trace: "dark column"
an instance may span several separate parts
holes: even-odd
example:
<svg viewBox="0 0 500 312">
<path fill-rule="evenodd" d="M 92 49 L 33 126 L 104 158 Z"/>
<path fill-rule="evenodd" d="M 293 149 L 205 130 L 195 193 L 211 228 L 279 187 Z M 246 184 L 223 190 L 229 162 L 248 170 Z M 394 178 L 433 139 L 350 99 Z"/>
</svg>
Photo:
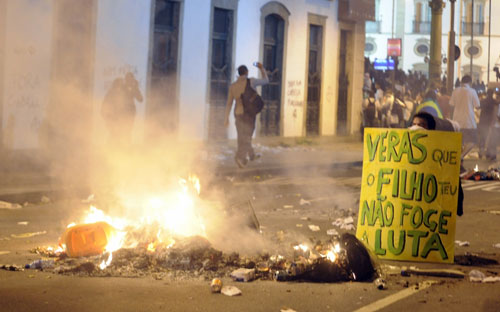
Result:
<svg viewBox="0 0 500 312">
<path fill-rule="evenodd" d="M 442 15 L 443 9 L 445 5 L 443 0 L 433 0 L 428 3 L 432 10 L 431 34 L 430 51 L 429 76 L 430 82 L 439 83 L 441 79 L 441 51 L 442 29 Z"/>
</svg>

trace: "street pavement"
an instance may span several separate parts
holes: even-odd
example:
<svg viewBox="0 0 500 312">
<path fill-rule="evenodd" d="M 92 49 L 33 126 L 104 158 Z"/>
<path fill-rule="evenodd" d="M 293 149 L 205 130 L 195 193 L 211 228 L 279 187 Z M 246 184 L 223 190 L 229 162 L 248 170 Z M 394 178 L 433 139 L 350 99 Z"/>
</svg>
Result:
<svg viewBox="0 0 500 312">
<path fill-rule="evenodd" d="M 224 278 L 223 283 L 237 285 L 243 292 L 242 297 L 236 298 L 210 294 L 207 280 L 182 281 L 156 280 L 150 277 L 132 279 L 116 278 L 86 278 L 29 270 L 22 272 L 0 271 L 0 311 L 52 311 L 56 310 L 91 311 L 279 311 L 288 308 L 298 311 L 385 311 L 497 311 L 500 306 L 500 282 L 488 284 L 469 282 L 468 273 L 475 269 L 491 276 L 500 276 L 500 266 L 475 264 L 471 266 L 389 261 L 379 261 L 384 267 L 392 266 L 393 272 L 386 275 L 388 290 L 378 290 L 372 283 L 340 283 L 328 284 L 257 281 L 250 283 L 236 283 Z M 256 151 L 262 153 L 261 158 L 242 169 L 237 168 L 233 160 L 234 144 L 205 147 L 201 152 L 199 165 L 211 169 L 214 183 L 231 198 L 245 196 L 253 199 L 256 213 L 263 228 L 263 237 L 273 238 L 277 233 L 310 239 L 327 239 L 326 230 L 332 228 L 332 220 L 352 214 L 356 223 L 361 178 L 362 143 L 356 138 L 323 138 L 307 141 L 284 141 L 280 139 L 256 141 Z M 40 197 L 64 189 L 64 185 L 46 183 L 46 176 L 35 173 L 24 172 L 4 179 L 0 188 L 0 199 L 32 197 L 34 203 L 17 210 L 0 209 L 0 253 L 0 263 L 25 264 L 38 258 L 28 250 L 37 246 L 54 245 L 76 210 L 86 208 L 80 201 L 84 196 L 56 201 L 40 203 Z M 493 245 L 499 243 L 498 226 L 500 216 L 494 212 L 500 210 L 500 181 L 462 181 L 465 193 L 464 216 L 457 219 L 456 240 L 469 242 L 468 246 L 456 246 L 456 255 L 472 254 L 500 261 L 500 252 Z M 401 267 L 413 265 L 422 268 L 457 269 L 466 273 L 466 279 L 441 278 L 424 276 L 402 277 L 398 271 Z M 478 159 L 473 154 L 464 163 L 466 168 L 473 169 L 477 163 L 480 171 L 496 165 Z M 11 234 L 23 232 L 43 233 L 29 238 L 12 238 Z M 427 289 L 423 283 L 430 280 L 438 282 Z M 322 231 L 312 232 L 309 225 L 318 226 Z"/>
</svg>

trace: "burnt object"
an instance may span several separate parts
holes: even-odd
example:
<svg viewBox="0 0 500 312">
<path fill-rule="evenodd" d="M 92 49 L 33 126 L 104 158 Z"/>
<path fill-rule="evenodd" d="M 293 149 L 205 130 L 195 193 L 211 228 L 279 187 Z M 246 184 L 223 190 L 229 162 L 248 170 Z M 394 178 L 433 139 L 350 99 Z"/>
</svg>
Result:
<svg viewBox="0 0 500 312">
<path fill-rule="evenodd" d="M 348 262 L 347 267 L 350 273 L 352 280 L 359 281 L 363 281 L 372 279 L 375 272 L 375 269 L 371 260 L 370 255 L 368 251 L 364 245 L 353 235 L 348 233 L 344 233 L 341 237 L 340 241 L 342 248 L 346 251 L 347 261 Z"/>
<path fill-rule="evenodd" d="M 498 261 L 494 259 L 491 259 L 468 253 L 464 255 L 455 255 L 454 260 L 455 264 L 466 266 L 488 265 L 493 265 L 498 264 Z"/>
</svg>

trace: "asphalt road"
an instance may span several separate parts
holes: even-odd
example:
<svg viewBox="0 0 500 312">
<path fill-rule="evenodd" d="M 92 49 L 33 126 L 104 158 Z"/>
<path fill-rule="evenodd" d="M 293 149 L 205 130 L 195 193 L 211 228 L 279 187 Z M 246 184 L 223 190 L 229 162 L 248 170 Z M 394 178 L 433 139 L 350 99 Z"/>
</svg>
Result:
<svg viewBox="0 0 500 312">
<path fill-rule="evenodd" d="M 389 304 L 380 311 L 500 311 L 500 282 L 488 284 L 473 283 L 466 279 L 426 277 L 403 277 L 396 273 L 386 275 L 388 290 L 379 290 L 371 283 L 351 282 L 327 284 L 262 281 L 239 283 L 224 278 L 224 284 L 236 286 L 242 290 L 242 296 L 232 297 L 210 293 L 209 282 L 201 279 L 180 280 L 157 280 L 150 276 L 138 278 L 85 277 L 69 276 L 33 270 L 14 272 L 0 270 L 0 311 L 231 311 L 278 311 L 287 308 L 297 311 L 352 311 L 364 308 L 368 311 L 377 311 L 377 301 L 385 299 Z M 354 168 L 329 172 L 313 172 L 297 175 L 229 177 L 209 187 L 203 196 L 208 200 L 222 199 L 227 204 L 234 204 L 252 198 L 256 214 L 263 228 L 263 241 L 274 241 L 280 235 L 296 240 L 327 239 L 326 230 L 333 228 L 331 222 L 337 218 L 353 215 L 356 223 L 360 185 L 361 169 Z M 30 204 L 19 209 L 0 209 L 0 263 L 23 265 L 37 259 L 38 255 L 29 252 L 30 248 L 56 244 L 66 225 L 89 206 L 80 199 L 73 198 L 52 203 Z M 493 244 L 500 243 L 498 232 L 500 216 L 490 211 L 500 210 L 500 182 L 465 182 L 465 215 L 458 219 L 456 239 L 470 242 L 470 247 L 456 247 L 457 256 L 468 252 L 500 261 L 500 249 L 493 248 Z M 380 261 L 382 265 L 403 266 L 413 265 L 423 268 L 453 268 L 466 272 L 477 269 L 489 275 L 499 275 L 500 265 L 480 266 L 469 266 Z M 236 238 L 231 248 L 246 250 L 251 243 L 233 233 Z M 39 232 L 36 236 L 15 238 L 13 235 Z M 427 288 L 420 283 L 430 280 L 438 282 Z M 319 225 L 320 231 L 312 232 L 308 225 Z M 221 241 L 213 242 L 216 248 L 226 248 Z"/>
</svg>

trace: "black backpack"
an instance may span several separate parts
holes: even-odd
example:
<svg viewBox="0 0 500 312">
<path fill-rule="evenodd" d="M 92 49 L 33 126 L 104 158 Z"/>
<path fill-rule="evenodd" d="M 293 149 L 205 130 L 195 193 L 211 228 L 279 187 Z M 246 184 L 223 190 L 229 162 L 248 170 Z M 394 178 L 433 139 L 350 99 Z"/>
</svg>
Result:
<svg viewBox="0 0 500 312">
<path fill-rule="evenodd" d="M 244 91 L 241 95 L 241 98 L 245 114 L 249 116 L 254 117 L 263 110 L 264 102 L 261 97 L 256 91 L 256 90 L 251 87 L 250 81 L 251 80 L 247 79 L 247 83 Z"/>
</svg>

